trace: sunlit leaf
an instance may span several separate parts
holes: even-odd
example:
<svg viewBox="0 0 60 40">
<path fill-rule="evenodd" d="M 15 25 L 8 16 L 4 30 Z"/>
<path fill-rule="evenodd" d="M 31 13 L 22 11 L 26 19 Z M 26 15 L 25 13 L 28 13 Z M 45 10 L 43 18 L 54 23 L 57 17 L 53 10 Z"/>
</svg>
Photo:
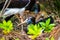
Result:
<svg viewBox="0 0 60 40">
<path fill-rule="evenodd" d="M 47 27 L 50 23 L 50 17 L 47 21 L 46 19 L 46 25 Z"/>
<path fill-rule="evenodd" d="M 55 40 L 53 36 L 52 36 L 50 40 Z"/>
<path fill-rule="evenodd" d="M 56 25 L 54 24 L 50 24 L 49 27 L 54 27 Z"/>
<path fill-rule="evenodd" d="M 44 22 L 40 22 L 40 25 L 43 27 L 41 28 L 45 28 L 46 24 Z"/>
<path fill-rule="evenodd" d="M 14 39 L 17 40 L 19 40 L 19 38 Z"/>
<path fill-rule="evenodd" d="M 1 27 L 3 29 L 3 33 L 6 34 L 12 31 L 13 29 L 13 25 L 11 21 L 9 20 L 7 23 L 4 19 L 3 23 L 0 23 L 0 29 Z"/>
<path fill-rule="evenodd" d="M 5 26 L 7 25 L 5 19 L 3 22 L 4 27 Z"/>
<path fill-rule="evenodd" d="M 49 40 L 49 38 L 44 39 L 47 40 Z"/>
</svg>

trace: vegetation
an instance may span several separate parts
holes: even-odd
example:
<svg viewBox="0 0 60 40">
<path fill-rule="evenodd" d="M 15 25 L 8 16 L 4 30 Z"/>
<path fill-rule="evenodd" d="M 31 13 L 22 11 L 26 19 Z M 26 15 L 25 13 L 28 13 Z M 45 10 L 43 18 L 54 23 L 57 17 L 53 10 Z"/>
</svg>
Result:
<svg viewBox="0 0 60 40">
<path fill-rule="evenodd" d="M 3 36 L 0 40 L 5 40 L 5 38 Z"/>
<path fill-rule="evenodd" d="M 3 23 L 0 23 L 0 28 L 3 29 L 3 33 L 6 34 L 10 33 L 13 29 L 13 23 L 9 20 L 7 23 L 4 19 Z"/>
<path fill-rule="evenodd" d="M 34 25 L 32 24 L 28 25 L 28 30 L 27 34 L 31 34 L 32 35 L 32 39 L 34 39 L 39 35 L 41 34 L 44 29 L 45 34 L 46 33 L 50 33 L 53 29 L 55 25 L 56 24 L 50 24 L 50 17 L 47 21 L 46 19 L 46 23 L 44 22 L 39 22 L 39 23 Z M 45 39 L 47 40 L 49 38 Z M 41 28 L 40 26 L 41 24 Z"/>
<path fill-rule="evenodd" d="M 40 35 L 41 35 L 42 31 L 42 27 L 41 29 L 40 26 L 39 26 L 35 24 L 36 25 L 31 24 L 28 26 L 28 30 L 27 34 L 31 34 L 33 36 L 31 38 L 33 39 Z"/>
<path fill-rule="evenodd" d="M 37 24 L 34 25 L 34 24 L 29 24 L 28 26 L 27 24 L 23 24 L 23 27 L 22 26 L 20 26 L 19 27 L 17 26 L 18 23 L 20 23 L 21 20 L 20 20 L 21 19 L 20 16 L 18 14 L 17 17 L 15 16 L 11 18 L 9 21 L 5 21 L 4 19 L 3 21 L 1 22 L 2 19 L 0 19 L 0 40 L 13 40 L 14 39 L 14 40 L 58 40 L 59 37 L 60 37 L 59 33 L 60 34 L 60 0 L 39 0 L 40 3 L 40 12 L 39 13 L 37 13 L 37 15 L 36 15 L 36 21 L 39 20 L 42 17 L 42 18 L 45 18 L 45 15 L 47 17 L 47 16 L 53 16 L 54 19 L 54 23 L 50 24 L 50 21 L 51 19 L 46 20 L 46 22 L 40 22 Z M 28 11 L 24 12 L 25 13 L 23 17 L 25 20 L 27 17 L 30 17 L 30 16 L 35 16 L 34 14 L 35 13 L 28 10 Z M 27 33 L 25 33 L 25 30 L 27 30 L 28 29 L 28 32 Z M 23 31 L 21 31 L 21 27 L 22 27 L 22 29 Z M 44 16 L 44 17 L 42 17 L 42 16 Z M 25 29 L 24 31 L 23 29 Z M 7 37 L 8 39 L 6 39 Z M 2 31 L 2 34 L 1 31 Z M 56 23 L 54 24 L 54 23 Z M 26 28 L 28 28 L 26 29 Z M 21 34 L 21 33 L 23 33 Z M 4 1 L 3 1 L 4 2 Z M 1 2 L 2 3 L 2 2 Z M 17 4 L 18 4 L 18 3 Z M 18 5 L 17 5 L 18 6 Z M 30 5 L 31 6 L 31 5 Z M 1 11 L 1 10 L 0 11 Z M 43 14 L 43 15 L 42 15 Z M 53 14 L 53 15 L 52 14 Z M 41 16 L 42 15 L 42 16 Z M 18 17 L 18 18 L 17 18 Z M 19 21 L 18 20 L 19 20 Z M 17 23 L 17 24 L 16 24 Z M 14 26 L 14 27 L 13 27 Z M 25 26 L 26 26 L 26 27 Z M 2 30 L 1 30 L 2 29 Z M 22 34 L 23 34 L 23 35 Z"/>
<path fill-rule="evenodd" d="M 48 38 L 45 39 L 47 40 L 54 40 L 54 39 L 53 35 L 50 39 Z"/>
<path fill-rule="evenodd" d="M 40 22 L 40 24 L 44 30 L 44 32 L 46 32 L 50 33 L 53 29 L 55 25 L 56 24 L 50 24 L 50 19 L 46 20 L 46 22 Z"/>
<path fill-rule="evenodd" d="M 19 40 L 19 38 L 14 39 L 17 40 Z"/>
</svg>

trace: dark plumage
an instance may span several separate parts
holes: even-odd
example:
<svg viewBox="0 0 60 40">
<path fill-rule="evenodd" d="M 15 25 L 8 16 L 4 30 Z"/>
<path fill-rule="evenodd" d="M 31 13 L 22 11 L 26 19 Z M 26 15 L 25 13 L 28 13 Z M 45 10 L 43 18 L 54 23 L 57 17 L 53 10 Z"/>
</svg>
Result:
<svg viewBox="0 0 60 40">
<path fill-rule="evenodd" d="M 26 6 L 26 5 L 29 1 L 29 0 L 12 0 L 8 8 L 22 8 Z M 30 12 L 32 8 L 36 2 L 36 0 L 30 0 L 30 2 L 30 3 L 26 8 L 25 10 L 30 10 Z M 5 2 L 4 2 L 0 4 L 0 11 L 2 9 Z M 12 16 L 8 16 L 5 20 L 7 21 L 12 17 L 15 15 L 10 15 Z"/>
<path fill-rule="evenodd" d="M 52 16 L 48 16 L 50 17 L 40 19 L 41 20 L 35 21 L 35 17 L 32 17 L 28 19 L 30 20 L 26 20 L 26 22 L 29 26 L 29 24 L 34 24 L 34 25 L 39 23 L 40 22 L 46 22 L 46 20 L 48 20 L 50 18 L 50 24 L 54 23 L 54 18 L 53 20 Z M 27 34 L 28 30 L 28 27 L 25 29 L 24 30 Z M 40 26 L 41 26 L 41 25 L 40 24 Z"/>
<path fill-rule="evenodd" d="M 35 21 L 35 17 L 28 18 L 28 20 L 26 20 L 26 23 L 31 24 L 38 24 L 40 22 L 46 22 L 46 19 L 47 21 L 50 17 L 50 24 L 53 23 L 54 23 L 54 18 L 53 20 L 52 16 L 50 16 L 46 18 L 40 18 L 39 20 Z"/>
<path fill-rule="evenodd" d="M 25 6 L 29 1 L 29 0 L 16 0 L 12 0 L 8 8 L 21 8 Z M 31 10 L 31 9 L 35 3 L 37 1 L 35 0 L 30 0 L 31 1 L 30 3 L 26 8 L 26 10 Z M 3 6 L 5 2 L 4 2 L 0 4 L 0 8 L 1 10 Z"/>
<path fill-rule="evenodd" d="M 29 17 L 27 21 L 26 19 L 26 22 L 28 25 L 32 23 L 33 24 L 35 24 L 35 17 L 30 17 L 30 19 Z"/>
<path fill-rule="evenodd" d="M 4 19 L 7 21 L 11 19 L 11 17 L 15 16 L 13 15 L 9 16 Z"/>
<path fill-rule="evenodd" d="M 42 22 L 46 22 L 46 19 L 47 21 L 50 17 L 50 24 L 53 23 L 54 23 L 54 18 L 53 20 L 52 16 L 48 16 L 47 18 L 43 19 L 43 18 L 38 20 L 38 21 L 35 22 L 37 23 Z"/>
</svg>

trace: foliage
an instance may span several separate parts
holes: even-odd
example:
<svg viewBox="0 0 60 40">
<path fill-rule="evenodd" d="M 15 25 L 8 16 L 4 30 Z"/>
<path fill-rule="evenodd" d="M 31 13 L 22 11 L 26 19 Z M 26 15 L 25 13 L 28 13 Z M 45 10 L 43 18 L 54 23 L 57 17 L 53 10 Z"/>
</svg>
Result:
<svg viewBox="0 0 60 40">
<path fill-rule="evenodd" d="M 44 30 L 44 32 L 49 32 L 47 33 L 52 32 L 50 31 L 54 28 L 55 24 L 50 24 L 50 17 L 47 21 L 46 19 L 46 22 L 40 22 L 40 24 Z"/>
<path fill-rule="evenodd" d="M 50 40 L 54 40 L 54 39 L 53 35 L 50 39 Z M 44 39 L 47 40 L 49 40 L 49 38 Z"/>
<path fill-rule="evenodd" d="M 50 40 L 54 40 L 54 39 L 53 35 L 50 39 Z"/>
<path fill-rule="evenodd" d="M 28 26 L 28 30 L 27 34 L 29 34 L 33 35 L 32 38 L 33 39 L 34 39 L 39 35 L 42 33 L 42 28 L 39 27 L 41 26 L 34 24 L 36 25 L 31 24 L 29 25 Z"/>
<path fill-rule="evenodd" d="M 49 40 L 49 38 L 44 39 L 47 40 Z"/>
<path fill-rule="evenodd" d="M 45 10 L 45 6 L 42 4 L 40 4 L 40 8 L 41 10 Z"/>
<path fill-rule="evenodd" d="M 5 38 L 3 36 L 0 40 L 5 40 Z"/>
<path fill-rule="evenodd" d="M 54 0 L 54 4 L 56 8 L 56 9 L 60 10 L 60 0 Z"/>
<path fill-rule="evenodd" d="M 10 20 L 6 22 L 4 19 L 3 23 L 0 23 L 0 28 L 2 28 L 4 33 L 5 34 L 6 34 L 12 31 L 13 27 L 13 25 L 11 21 Z"/>
<path fill-rule="evenodd" d="M 17 40 L 19 40 L 19 38 L 14 39 Z"/>
</svg>

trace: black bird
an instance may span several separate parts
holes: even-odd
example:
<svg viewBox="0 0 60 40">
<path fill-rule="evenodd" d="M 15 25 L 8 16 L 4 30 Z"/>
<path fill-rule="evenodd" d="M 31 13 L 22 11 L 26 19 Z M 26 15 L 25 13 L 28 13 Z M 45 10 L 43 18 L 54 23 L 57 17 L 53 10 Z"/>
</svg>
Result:
<svg viewBox="0 0 60 40">
<path fill-rule="evenodd" d="M 4 19 L 8 21 L 8 19 L 9 19 L 14 16 L 14 14 L 12 16 L 11 13 L 9 13 L 10 11 L 12 11 L 12 9 L 16 10 L 17 11 L 16 9 L 13 8 L 17 8 L 19 10 L 19 8 L 22 8 L 25 7 L 25 9 L 24 8 L 22 12 L 26 10 L 30 10 L 31 11 L 31 8 L 35 5 L 36 2 L 36 0 L 30 0 L 30 3 L 28 4 L 29 0 L 12 0 L 8 8 L 7 8 L 6 14 L 3 14 L 6 15 L 7 17 Z M 0 4 L 0 9 L 2 9 L 3 6 L 5 2 L 3 2 Z M 8 12 L 8 15 L 7 15 L 7 12 Z M 27 4 L 28 4 L 28 5 Z M 26 5 L 27 5 L 27 6 Z M 26 7 L 25 6 L 26 6 Z M 21 10 L 20 11 L 21 11 Z M 9 15 L 10 15 L 10 16 Z"/>
<path fill-rule="evenodd" d="M 30 24 L 38 24 L 40 22 L 46 22 L 46 19 L 47 21 L 50 17 L 50 24 L 54 23 L 54 18 L 53 20 L 52 16 L 48 16 L 47 18 L 40 18 L 39 20 L 35 21 L 36 18 L 34 17 L 30 17 L 28 18 L 22 23 L 19 25 L 26 23 L 29 25 Z"/>
<path fill-rule="evenodd" d="M 50 24 L 53 23 L 54 23 L 54 18 L 53 20 L 52 16 L 48 16 L 47 18 L 43 18 L 36 21 L 36 23 L 42 22 L 46 22 L 46 19 L 47 21 L 50 17 Z"/>
<path fill-rule="evenodd" d="M 39 23 L 40 22 L 46 22 L 46 19 L 47 21 L 50 17 L 50 24 L 54 23 L 54 18 L 53 20 L 52 16 L 48 16 L 47 18 L 43 18 L 36 21 L 35 22 L 35 17 L 30 17 L 28 18 L 22 23 L 19 25 L 26 23 L 29 25 L 30 24 L 34 24 L 34 25 Z M 23 30 L 27 33 L 28 29 L 27 31 L 28 28 L 27 26 L 27 28 Z M 40 24 L 40 26 L 41 26 L 41 25 Z"/>
</svg>

